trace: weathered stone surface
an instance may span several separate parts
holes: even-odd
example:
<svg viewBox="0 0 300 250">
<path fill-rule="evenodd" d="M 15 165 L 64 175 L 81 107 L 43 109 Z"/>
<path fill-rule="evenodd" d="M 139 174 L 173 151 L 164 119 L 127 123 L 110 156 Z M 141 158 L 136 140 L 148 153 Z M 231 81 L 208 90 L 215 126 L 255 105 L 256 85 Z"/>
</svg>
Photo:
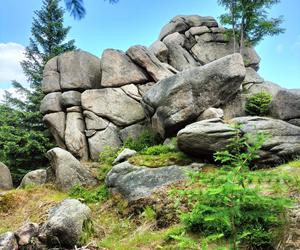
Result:
<svg viewBox="0 0 300 250">
<path fill-rule="evenodd" d="M 100 88 L 101 75 L 100 64 L 100 59 L 89 53 L 82 51 L 78 51 L 73 51 L 67 52 L 63 54 L 58 57 L 58 67 L 60 74 L 60 85 L 63 90 L 83 89 Z"/>
<path fill-rule="evenodd" d="M 46 183 L 47 179 L 47 173 L 46 169 L 37 169 L 39 170 L 35 170 L 28 173 L 24 176 L 21 182 L 20 187 L 23 188 L 30 185 L 42 185 Z"/>
<path fill-rule="evenodd" d="M 265 80 L 261 77 L 260 76 L 253 68 L 249 67 L 247 67 L 246 69 L 246 73 L 245 80 L 244 78 L 243 84 L 251 84 L 249 83 L 257 84 L 265 82 L 263 81 Z"/>
<path fill-rule="evenodd" d="M 138 89 L 141 96 L 143 97 L 147 91 L 153 87 L 156 83 L 154 82 L 149 82 L 149 83 L 141 85 L 138 85 Z"/>
<path fill-rule="evenodd" d="M 300 118 L 298 119 L 292 119 L 288 121 L 289 123 L 293 125 L 298 126 L 300 127 Z"/>
<path fill-rule="evenodd" d="M 206 120 L 193 123 L 187 126 L 183 129 L 178 132 L 177 136 L 177 140 L 178 148 L 182 151 L 188 154 L 197 156 L 212 157 L 213 153 L 214 153 L 223 149 L 227 146 L 230 139 L 234 138 L 237 132 L 237 130 L 224 123 L 221 119 L 214 119 Z"/>
<path fill-rule="evenodd" d="M 167 62 L 168 49 L 166 45 L 162 42 L 158 40 L 157 39 L 149 48 L 149 50 L 162 62 Z"/>
<path fill-rule="evenodd" d="M 138 139 L 141 135 L 141 134 L 147 130 L 149 130 L 150 126 L 148 122 L 146 121 L 144 122 L 138 123 L 124 128 L 119 131 L 120 137 L 123 142 L 130 138 L 134 139 Z"/>
<path fill-rule="evenodd" d="M 38 236 L 39 232 L 39 225 L 35 223 L 27 223 L 24 225 L 15 232 L 15 236 L 17 240 L 19 246 L 25 246 L 31 243 L 31 241 L 33 238 Z"/>
<path fill-rule="evenodd" d="M 152 120 L 160 130 L 160 134 L 164 137 L 166 132 L 173 134 L 189 122 L 196 119 L 204 110 L 212 106 L 217 107 L 231 99 L 238 91 L 245 76 L 245 70 L 242 58 L 239 54 L 233 54 L 220 59 L 204 66 L 184 71 L 176 75 L 159 82 L 146 93 L 143 98 L 143 104 L 149 115 L 154 116 Z"/>
<path fill-rule="evenodd" d="M 295 126 L 281 120 L 263 117 L 240 117 L 232 119 L 231 122 L 240 124 L 242 125 L 241 130 L 244 133 L 250 133 L 254 135 L 258 132 L 263 132 L 268 136 L 266 141 L 263 145 L 261 149 L 259 163 L 268 165 L 269 164 L 279 164 L 300 154 L 300 127 Z"/>
<path fill-rule="evenodd" d="M 300 118 L 300 90 L 292 90 L 280 89 L 273 100 L 272 105 L 271 111 L 273 116 L 280 119 L 285 120 L 293 119 L 296 118 Z"/>
<path fill-rule="evenodd" d="M 13 232 L 6 232 L 8 233 L 1 234 L 0 237 L 0 250 L 16 250 L 18 249 L 18 245 L 14 234 Z"/>
<path fill-rule="evenodd" d="M 218 108 L 214 108 L 213 107 L 206 109 L 197 119 L 197 121 L 206 120 L 216 118 L 220 118 L 221 120 L 224 116 L 224 113 L 222 109 Z"/>
<path fill-rule="evenodd" d="M 66 199 L 50 210 L 49 215 L 48 221 L 43 225 L 41 229 L 40 238 L 46 242 L 48 247 L 61 247 L 74 248 L 76 244 L 78 246 L 83 227 L 83 223 L 89 219 L 91 211 L 88 206 L 75 199 Z"/>
<path fill-rule="evenodd" d="M 188 39 L 189 38 L 192 36 L 200 35 L 206 33 L 210 33 L 211 31 L 208 27 L 204 26 L 199 26 L 201 27 L 193 27 L 189 29 L 189 30 L 185 32 L 185 35 Z"/>
<path fill-rule="evenodd" d="M 59 74 L 58 71 L 57 61 L 58 57 L 56 56 L 48 61 L 45 66 L 44 68 L 43 75 L 43 79 L 41 84 L 42 88 L 42 91 L 45 93 L 57 92 L 61 91 Z"/>
<path fill-rule="evenodd" d="M 145 83 L 149 81 L 147 76 L 145 72 L 141 68 L 134 64 L 126 54 L 118 50 L 108 49 L 103 52 L 101 60 L 102 78 L 101 82 L 101 86 L 106 87 L 113 87 L 122 86 L 128 84 L 132 84 Z"/>
<path fill-rule="evenodd" d="M 146 70 L 152 78 L 156 81 L 158 81 L 173 75 L 173 73 L 168 70 L 158 59 L 156 56 L 145 47 L 140 45 L 136 45 L 138 46 L 133 46 L 128 49 L 126 53 L 134 62 Z"/>
<path fill-rule="evenodd" d="M 137 154 L 138 153 L 134 150 L 127 148 L 125 148 L 117 157 L 113 162 L 114 165 L 118 163 L 124 162 L 125 161 L 129 158 Z"/>
<path fill-rule="evenodd" d="M 68 151 L 69 151 L 77 157 L 81 159 L 86 160 L 88 159 L 88 148 L 86 138 L 84 133 L 85 129 L 85 125 L 82 114 L 77 112 L 68 112 L 67 115 L 66 124 L 65 137 L 65 141 Z"/>
<path fill-rule="evenodd" d="M 163 42 L 165 43 L 168 49 L 168 63 L 176 69 L 180 71 L 200 65 L 192 56 L 183 46 L 185 42 L 185 36 L 177 32 L 172 34 L 171 34 L 164 38 Z"/>
<path fill-rule="evenodd" d="M 255 51 L 253 47 L 245 47 L 243 50 L 242 55 L 243 53 L 244 62 L 246 67 L 251 67 L 257 71 L 259 68 L 259 64 L 261 59 L 260 58 L 256 51 Z"/>
<path fill-rule="evenodd" d="M 73 107 L 68 107 L 66 110 L 67 113 L 72 112 L 82 113 L 82 107 L 80 106 L 71 106 Z"/>
<path fill-rule="evenodd" d="M 55 140 L 58 146 L 62 148 L 65 148 L 65 132 L 66 120 L 66 116 L 64 112 L 56 112 L 54 113 L 47 114 L 43 117 L 43 121 L 49 129 Z"/>
<path fill-rule="evenodd" d="M 134 166 L 127 162 L 124 162 L 114 166 L 107 176 L 105 181 L 111 192 L 116 192 L 121 194 L 130 201 L 137 200 L 148 196 L 157 189 L 166 185 L 174 183 L 183 180 L 188 179 L 185 170 L 189 170 L 187 167 L 171 166 L 164 167 L 152 169 L 154 168 L 139 167 Z"/>
<path fill-rule="evenodd" d="M 82 105 L 84 109 L 94 112 L 95 114 L 107 119 L 120 126 L 127 126 L 142 120 L 146 117 L 143 109 L 140 103 L 126 95 L 121 89 L 113 88 L 104 88 L 106 89 L 93 90 L 89 90 L 85 91 L 82 95 Z M 98 101 L 101 100 L 101 102 Z"/>
<path fill-rule="evenodd" d="M 53 148 L 47 152 L 47 157 L 50 161 L 50 164 L 55 176 L 55 184 L 59 189 L 64 190 L 68 190 L 77 184 L 82 185 L 87 187 L 89 186 L 93 186 L 97 184 L 96 180 L 80 163 L 72 154 L 67 151 L 60 148 Z"/>
<path fill-rule="evenodd" d="M 92 160 L 97 161 L 99 158 L 99 153 L 103 151 L 108 147 L 117 148 L 121 145 L 121 141 L 119 137 L 117 127 L 112 124 L 109 124 L 107 128 L 104 130 L 96 132 L 92 137 L 88 138 L 88 142 L 90 151 L 90 156 Z"/>
<path fill-rule="evenodd" d="M 83 113 L 84 117 L 85 117 L 85 121 L 86 129 L 89 130 L 102 130 L 106 129 L 109 123 L 108 121 L 98 116 L 92 112 L 90 111 L 85 110 Z"/>
<path fill-rule="evenodd" d="M 9 169 L 6 165 L 1 162 L 0 163 L 0 191 L 1 189 L 6 190 L 8 190 L 13 188 L 13 184 L 11 174 Z"/>
<path fill-rule="evenodd" d="M 48 94 L 42 99 L 40 107 L 40 110 L 43 114 L 55 112 L 59 112 L 62 111 L 61 102 L 61 93 L 59 92 L 54 92 Z"/>
<path fill-rule="evenodd" d="M 66 107 L 75 106 L 80 106 L 81 104 L 81 93 L 77 91 L 68 91 L 63 93 L 62 94 L 62 106 Z"/>
<path fill-rule="evenodd" d="M 138 101 L 140 101 L 142 98 L 140 94 L 137 86 L 133 84 L 129 84 L 129 85 L 122 86 L 121 89 L 130 97 Z"/>
</svg>

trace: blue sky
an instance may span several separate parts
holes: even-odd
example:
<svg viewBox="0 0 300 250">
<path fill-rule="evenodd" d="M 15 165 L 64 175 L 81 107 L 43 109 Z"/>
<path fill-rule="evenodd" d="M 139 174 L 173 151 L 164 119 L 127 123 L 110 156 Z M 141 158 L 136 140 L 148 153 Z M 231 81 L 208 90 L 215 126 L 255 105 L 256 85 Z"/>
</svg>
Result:
<svg viewBox="0 0 300 250">
<path fill-rule="evenodd" d="M 75 39 L 77 47 L 99 56 L 105 48 L 114 48 L 124 50 L 135 44 L 149 45 L 156 40 L 163 25 L 167 23 L 173 16 L 180 14 L 197 14 L 205 16 L 209 15 L 217 18 L 224 12 L 223 8 L 217 5 L 217 0 L 121 0 L 118 4 L 112 5 L 100 0 L 84 0 L 87 13 L 86 17 L 80 21 L 73 20 L 67 12 L 65 16 L 65 24 L 72 27 L 68 39 Z M 275 16 L 283 15 L 285 20 L 282 26 L 287 29 L 285 33 L 275 37 L 266 37 L 256 48 L 262 59 L 259 73 L 267 80 L 277 83 L 286 88 L 300 88 L 300 0 L 282 0 L 280 4 L 274 6 L 270 12 L 270 16 Z M 40 9 L 42 0 L 10 0 L 1 2 L 0 15 L 0 90 L 10 88 L 10 80 L 17 79 L 25 84 L 25 79 L 17 62 L 23 59 L 22 54 L 24 47 L 28 44 L 32 19 L 34 10 Z"/>
</svg>

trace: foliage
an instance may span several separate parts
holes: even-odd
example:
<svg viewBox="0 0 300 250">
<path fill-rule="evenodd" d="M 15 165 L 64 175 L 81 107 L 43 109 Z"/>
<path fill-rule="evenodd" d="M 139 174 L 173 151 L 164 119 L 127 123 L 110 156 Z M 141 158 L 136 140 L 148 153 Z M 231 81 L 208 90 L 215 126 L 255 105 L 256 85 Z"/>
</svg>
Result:
<svg viewBox="0 0 300 250">
<path fill-rule="evenodd" d="M 0 128 L 0 134 L 1 138 L 0 147 L 0 160 L 6 163 L 10 169 L 14 177 L 14 181 L 18 181 L 20 177 L 30 170 L 45 167 L 47 160 L 44 153 L 53 146 L 52 141 L 53 140 L 42 121 L 42 115 L 39 111 L 40 103 L 44 95 L 41 90 L 41 84 L 44 66 L 49 59 L 66 51 L 75 50 L 74 40 L 64 42 L 71 27 L 63 27 L 63 17 L 64 11 L 59 5 L 59 0 L 43 0 L 42 8 L 34 13 L 35 15 L 33 19 L 29 44 L 26 48 L 25 53 L 25 60 L 20 63 L 32 90 L 27 89 L 14 80 L 12 83 L 16 90 L 26 98 L 24 100 L 13 97 L 10 93 L 6 92 L 5 101 L 5 105 L 1 106 L 0 115 L 6 119 L 1 119 Z"/>
<path fill-rule="evenodd" d="M 91 219 L 87 219 L 83 221 L 82 231 L 80 237 L 79 241 L 81 245 L 85 245 L 95 232 L 94 229 L 94 225 L 92 220 Z"/>
<path fill-rule="evenodd" d="M 259 116 L 268 114 L 272 100 L 272 96 L 270 93 L 261 91 L 263 92 L 261 92 L 251 95 L 248 99 L 247 97 L 246 103 L 245 110 L 247 114 L 251 115 L 255 115 Z"/>
<path fill-rule="evenodd" d="M 69 196 L 75 198 L 80 199 L 87 203 L 95 203 L 105 201 L 108 197 L 108 190 L 106 186 L 105 185 L 101 185 L 95 189 L 89 189 L 85 188 L 80 185 L 76 185 L 70 190 L 69 195 Z"/>
<path fill-rule="evenodd" d="M 270 246 L 274 238 L 275 230 L 284 223 L 285 213 L 285 209 L 292 203 L 288 200 L 274 195 L 266 195 L 258 188 L 258 184 L 264 181 L 276 180 L 273 175 L 264 175 L 257 172 L 250 172 L 249 167 L 252 161 L 257 158 L 258 151 L 265 140 L 265 136 L 259 133 L 255 138 L 248 135 L 240 136 L 238 132 L 236 137 L 224 151 L 217 152 L 215 155 L 215 160 L 225 165 L 219 171 L 192 173 L 191 178 L 193 184 L 197 184 L 197 188 L 192 188 L 189 190 L 180 190 L 179 193 L 188 199 L 191 208 L 190 212 L 182 214 L 182 220 L 187 230 L 196 232 L 200 232 L 206 237 L 219 239 L 222 238 L 227 238 L 231 240 L 233 249 L 237 249 L 242 244 L 247 244 L 254 247 L 266 248 Z"/>
<path fill-rule="evenodd" d="M 126 139 L 123 144 L 124 148 L 129 148 L 138 152 L 140 152 L 144 150 L 148 147 L 153 146 L 157 144 L 158 140 L 157 136 L 150 130 L 144 130 L 139 137 L 135 139 L 131 138 Z"/>
<path fill-rule="evenodd" d="M 281 24 L 283 20 L 281 16 L 277 18 L 268 18 L 268 11 L 273 5 L 278 4 L 281 0 L 256 0 L 252 1 L 246 0 L 218 0 L 219 4 L 223 5 L 228 12 L 220 16 L 221 23 L 225 25 L 230 25 L 234 39 L 234 41 L 238 39 L 240 40 L 240 53 L 243 50 L 244 44 L 255 45 L 261 41 L 265 36 L 272 36 L 277 35 L 284 32 L 284 29 L 280 28 L 280 24 Z"/>
</svg>

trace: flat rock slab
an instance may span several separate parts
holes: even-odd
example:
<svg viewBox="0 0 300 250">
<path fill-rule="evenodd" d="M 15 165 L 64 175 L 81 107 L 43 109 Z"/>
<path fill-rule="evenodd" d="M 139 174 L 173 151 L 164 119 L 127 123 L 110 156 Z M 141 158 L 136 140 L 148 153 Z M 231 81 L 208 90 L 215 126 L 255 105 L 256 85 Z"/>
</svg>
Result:
<svg viewBox="0 0 300 250">
<path fill-rule="evenodd" d="M 108 174 L 106 178 L 106 183 L 112 192 L 116 192 L 121 194 L 125 198 L 130 201 L 132 201 L 149 196 L 153 192 L 159 188 L 179 181 L 187 179 L 187 171 L 191 171 L 191 169 L 187 167 L 174 166 L 170 166 L 158 168 L 154 168 L 140 167 L 134 166 L 127 162 L 124 162 L 114 166 Z"/>
</svg>

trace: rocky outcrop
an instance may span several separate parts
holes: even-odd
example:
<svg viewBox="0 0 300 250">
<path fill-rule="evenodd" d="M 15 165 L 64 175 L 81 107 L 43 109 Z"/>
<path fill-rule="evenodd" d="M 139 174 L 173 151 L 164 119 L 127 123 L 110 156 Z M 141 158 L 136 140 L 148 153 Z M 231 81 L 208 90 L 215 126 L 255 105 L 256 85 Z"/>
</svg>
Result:
<svg viewBox="0 0 300 250">
<path fill-rule="evenodd" d="M 39 237 L 42 242 L 46 242 L 48 247 L 59 247 L 72 248 L 76 245 L 80 245 L 79 241 L 82 231 L 84 222 L 90 218 L 90 209 L 79 201 L 75 199 L 66 199 L 56 206 L 50 210 L 47 222 L 41 227 Z"/>
<path fill-rule="evenodd" d="M 176 132 L 185 125 L 196 119 L 200 114 L 208 108 L 214 106 L 218 106 L 230 100 L 238 91 L 245 76 L 245 70 L 242 58 L 239 54 L 234 54 L 220 59 L 201 67 L 197 67 L 189 70 L 184 71 L 174 76 L 165 79 L 159 82 L 147 92 L 143 99 L 143 103 L 148 113 L 152 118 L 152 124 L 154 124 L 155 128 L 163 137 Z"/>
<path fill-rule="evenodd" d="M 27 223 L 24 225 L 15 232 L 15 236 L 20 249 L 23 249 L 21 248 L 27 246 L 31 243 L 32 243 L 33 238 L 37 238 L 39 233 L 39 225 L 35 223 Z"/>
<path fill-rule="evenodd" d="M 96 179 L 91 175 L 87 169 L 83 167 L 80 163 L 72 154 L 67 151 L 60 148 L 55 148 L 47 151 L 47 156 L 50 161 L 50 164 L 55 177 L 55 185 L 61 190 L 68 190 L 76 185 L 89 186 L 93 186 L 97 184 Z"/>
<path fill-rule="evenodd" d="M 22 180 L 19 187 L 24 188 L 27 186 L 34 185 L 42 185 L 46 183 L 47 181 L 47 170 L 43 169 L 39 169 L 30 172 L 25 175 Z"/>
<path fill-rule="evenodd" d="M 120 163 L 127 160 L 129 158 L 137 154 L 138 153 L 134 150 L 128 149 L 130 148 L 125 148 L 117 157 L 113 162 L 113 166 L 114 165 L 118 163 Z"/>
<path fill-rule="evenodd" d="M 187 179 L 186 171 L 191 170 L 191 169 L 185 167 L 175 166 L 170 166 L 158 168 L 149 168 L 137 166 L 134 166 L 127 162 L 124 162 L 114 166 L 108 174 L 106 178 L 106 184 L 110 189 L 111 193 L 119 193 L 125 198 L 130 201 L 138 200 L 139 199 L 148 196 L 157 189 L 170 184 L 175 183 L 179 181 Z"/>
<path fill-rule="evenodd" d="M 13 232 L 6 232 L 8 233 L 1 234 L 0 237 L 0 250 L 17 250 L 18 248 L 18 246 L 17 241 Z"/>
<path fill-rule="evenodd" d="M 0 189 L 7 190 L 12 189 L 13 187 L 12 177 L 9 169 L 6 165 L 1 162 L 0 163 Z"/>
</svg>

